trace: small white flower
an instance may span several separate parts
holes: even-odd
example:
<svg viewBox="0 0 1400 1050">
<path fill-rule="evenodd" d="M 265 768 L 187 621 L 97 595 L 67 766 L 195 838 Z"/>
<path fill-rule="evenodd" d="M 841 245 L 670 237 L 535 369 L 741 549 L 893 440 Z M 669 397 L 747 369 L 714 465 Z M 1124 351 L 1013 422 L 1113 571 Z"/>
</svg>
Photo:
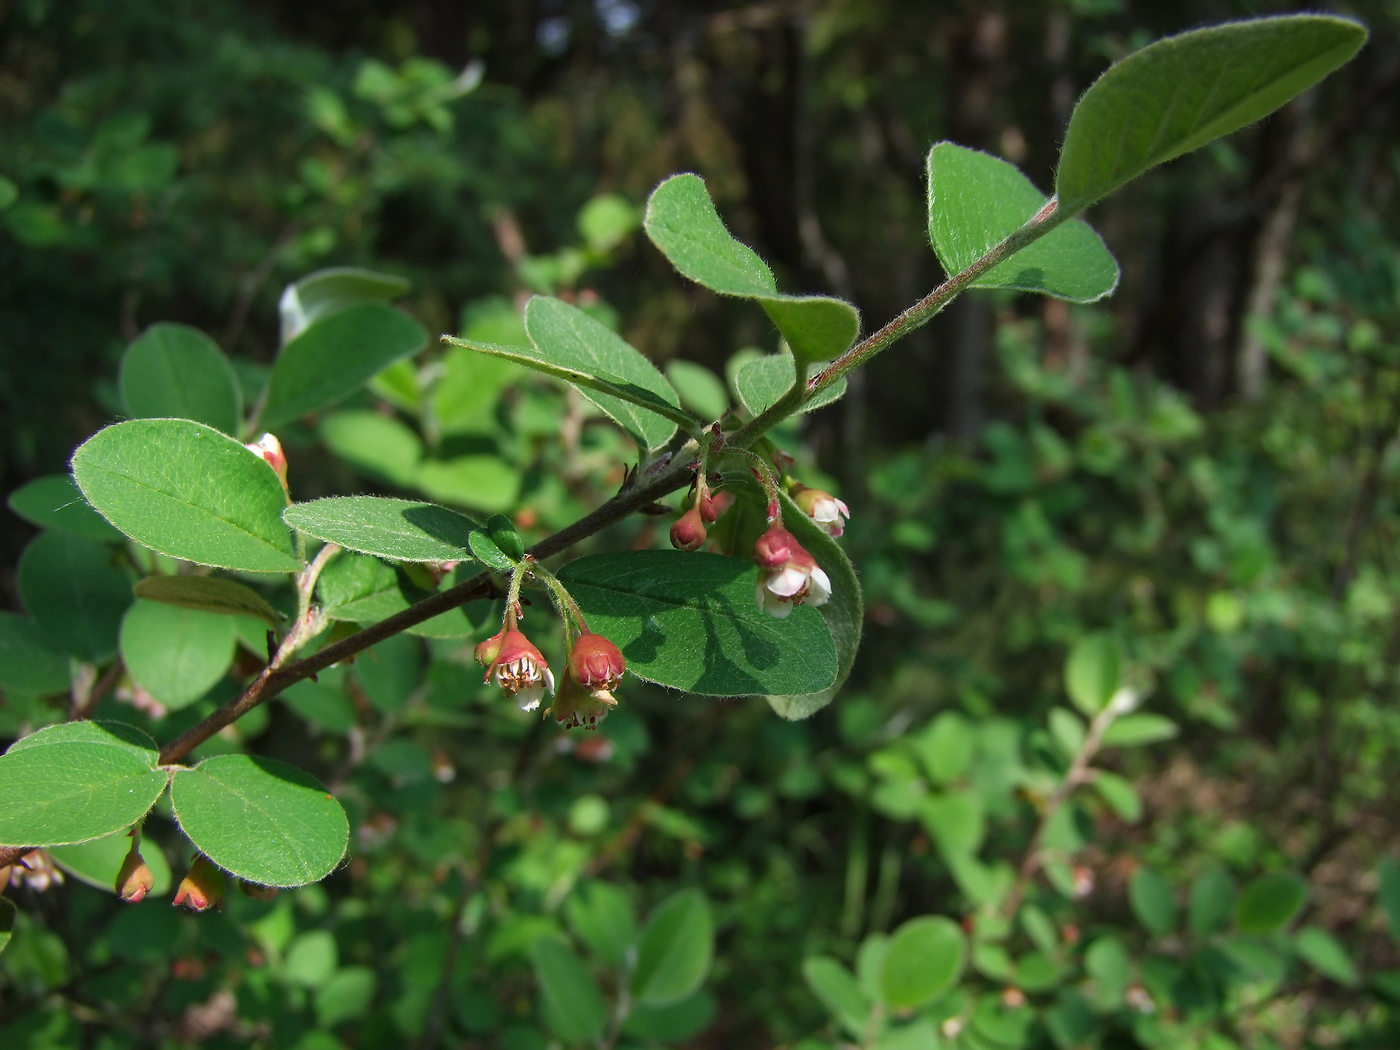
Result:
<svg viewBox="0 0 1400 1050">
<path fill-rule="evenodd" d="M 788 532 L 776 524 L 755 544 L 755 553 L 760 569 L 759 582 L 756 589 L 756 603 L 761 610 L 777 618 L 786 618 L 794 605 L 807 604 L 818 606 L 825 604 L 831 595 L 830 579 L 813 558 Z"/>
</svg>

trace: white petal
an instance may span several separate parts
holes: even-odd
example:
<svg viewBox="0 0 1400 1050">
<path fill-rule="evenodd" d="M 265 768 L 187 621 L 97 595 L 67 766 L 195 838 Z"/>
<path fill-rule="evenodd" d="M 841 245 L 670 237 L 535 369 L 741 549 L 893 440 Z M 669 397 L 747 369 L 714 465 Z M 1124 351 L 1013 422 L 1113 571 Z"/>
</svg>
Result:
<svg viewBox="0 0 1400 1050">
<path fill-rule="evenodd" d="M 850 516 L 850 512 L 847 505 L 841 500 L 838 499 L 834 501 L 842 516 L 849 518 Z"/>
<path fill-rule="evenodd" d="M 821 568 L 813 568 L 811 572 L 809 594 L 807 598 L 807 603 L 816 606 L 825 605 L 831 594 L 831 586 L 829 578 Z"/>
<path fill-rule="evenodd" d="M 519 690 L 515 695 L 515 700 L 522 711 L 533 711 L 539 706 L 544 694 L 543 685 L 535 684 Z"/>
<path fill-rule="evenodd" d="M 775 618 L 784 619 L 789 616 L 794 606 L 791 602 L 783 600 L 775 596 L 770 595 L 767 604 L 763 607 L 766 612 Z"/>
<path fill-rule="evenodd" d="M 801 591 L 807 584 L 807 574 L 796 568 L 789 566 L 764 579 L 764 585 L 768 591 L 775 595 L 786 598 L 791 597 Z"/>
<path fill-rule="evenodd" d="M 555 693 L 555 680 L 551 670 L 546 665 L 543 669 L 544 679 L 551 695 Z"/>
</svg>

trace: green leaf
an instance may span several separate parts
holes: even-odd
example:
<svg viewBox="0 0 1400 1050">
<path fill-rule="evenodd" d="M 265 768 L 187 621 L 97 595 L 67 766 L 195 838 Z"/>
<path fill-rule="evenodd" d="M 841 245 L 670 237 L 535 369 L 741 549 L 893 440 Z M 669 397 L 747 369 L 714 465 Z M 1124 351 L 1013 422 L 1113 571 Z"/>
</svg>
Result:
<svg viewBox="0 0 1400 1050">
<path fill-rule="evenodd" d="M 414 486 L 423 454 L 423 444 L 415 432 L 397 419 L 369 410 L 338 411 L 328 415 L 321 421 L 319 432 L 322 440 L 333 454 L 362 470 L 406 489 Z"/>
<path fill-rule="evenodd" d="M 986 832 L 985 809 L 980 793 L 973 791 L 958 791 L 925 797 L 921 815 L 923 822 L 945 857 L 956 855 L 971 856 L 981 847 Z"/>
<path fill-rule="evenodd" d="M 77 658 L 101 664 L 115 653 L 122 614 L 131 602 L 131 584 L 125 572 L 114 565 L 112 547 L 77 535 L 54 532 L 41 533 L 23 550 L 16 574 L 20 596 L 34 621 L 53 640 Z"/>
<path fill-rule="evenodd" d="M 339 962 L 338 949 L 333 935 L 330 931 L 322 929 L 309 931 L 298 936 L 289 945 L 283 965 L 283 975 L 290 983 L 306 988 L 317 988 L 324 984 L 336 970 Z"/>
<path fill-rule="evenodd" d="M 477 526 L 472 520 L 449 509 L 428 503 L 369 496 L 331 497 L 287 507 L 284 516 L 287 524 L 311 536 L 352 550 L 400 561 L 421 562 L 445 562 L 470 557 L 469 535 Z"/>
<path fill-rule="evenodd" d="M 212 862 L 238 876 L 264 886 L 291 887 L 317 882 L 334 870 L 344 856 L 348 842 L 348 823 L 344 810 L 319 781 L 299 769 L 279 761 L 239 754 L 212 757 L 191 769 L 177 770 L 171 781 L 171 803 L 182 830 Z"/>
<path fill-rule="evenodd" d="M 736 392 L 743 407 L 755 416 L 775 403 L 793 387 L 796 375 L 794 362 L 788 354 L 773 354 L 757 358 L 740 367 L 733 378 Z M 846 380 L 842 378 L 824 389 L 801 406 L 800 412 L 810 412 L 838 400 L 846 391 Z"/>
<path fill-rule="evenodd" d="M 576 307 L 553 298 L 537 296 L 530 299 L 525 308 L 525 328 L 540 360 L 578 375 L 593 376 L 603 381 L 609 389 L 583 387 L 584 394 L 647 448 L 660 447 L 675 431 L 675 415 L 681 415 L 678 396 L 662 374 L 640 353 L 610 329 Z M 672 409 L 669 418 L 656 416 L 656 406 Z M 625 400 L 610 393 L 614 389 L 626 390 L 630 396 Z"/>
<path fill-rule="evenodd" d="M 849 1034 L 858 1039 L 864 1037 L 868 1029 L 872 1004 L 848 969 L 837 960 L 828 956 L 816 956 L 805 959 L 802 964 L 802 974 L 810 990 Z"/>
<path fill-rule="evenodd" d="M 1130 746 L 1141 746 L 1175 738 L 1180 732 L 1176 724 L 1164 716 L 1147 713 L 1135 713 L 1118 718 L 1108 726 L 1103 735 L 1101 743 L 1103 747 Z"/>
<path fill-rule="evenodd" d="M 1065 757 L 1072 759 L 1083 746 L 1086 736 L 1086 728 L 1082 720 L 1072 712 L 1062 707 L 1055 707 L 1050 711 L 1047 720 L 1051 735 Z"/>
<path fill-rule="evenodd" d="M 1400 944 L 1400 865 L 1393 857 L 1387 856 L 1378 864 L 1377 873 L 1379 882 L 1378 899 L 1384 911 L 1392 940 Z"/>
<path fill-rule="evenodd" d="M 428 339 L 426 331 L 408 315 L 380 302 L 363 302 L 321 318 L 285 344 L 272 370 L 260 426 L 273 428 L 335 403 L 352 393 L 389 365 L 426 347 Z"/>
<path fill-rule="evenodd" d="M 714 947 L 714 929 L 708 901 L 698 889 L 686 889 L 670 896 L 653 913 L 639 942 L 636 966 L 632 976 L 632 994 L 639 1003 L 654 1006 L 662 1006 L 685 999 L 699 988 L 710 968 Z"/>
<path fill-rule="evenodd" d="M 954 921 L 941 916 L 923 916 L 904 923 L 892 935 L 881 969 L 880 983 L 882 1000 L 888 1005 L 897 1008 L 916 1007 L 941 995 L 954 985 L 962 971 L 966 960 L 966 945 L 962 930 Z"/>
<path fill-rule="evenodd" d="M 927 775 L 933 783 L 945 786 L 959 779 L 966 771 L 973 755 L 974 742 L 971 728 L 962 716 L 954 712 L 942 712 L 912 742 Z"/>
<path fill-rule="evenodd" d="M 511 509 L 517 501 L 521 479 L 519 471 L 498 456 L 485 454 L 463 456 L 444 461 L 428 460 L 421 464 L 415 480 L 416 487 L 434 500 L 461 505 L 488 512 Z"/>
<path fill-rule="evenodd" d="M 1157 936 L 1166 936 L 1175 928 L 1177 917 L 1177 905 L 1170 886 L 1164 878 L 1153 869 L 1142 867 L 1133 874 L 1128 887 L 1129 902 L 1135 915 L 1145 928 Z"/>
<path fill-rule="evenodd" d="M 16 742 L 0 760 L 0 795 L 6 802 L 0 809 L 0 846 L 48 846 L 82 842 L 125 830 L 143 818 L 166 786 L 167 774 L 154 768 L 156 752 L 152 741 L 128 727 L 107 723 L 70 723 L 41 730 Z"/>
<path fill-rule="evenodd" d="M 252 616 L 273 626 L 277 626 L 284 618 L 270 603 L 251 587 L 226 578 L 206 576 L 153 576 L 140 580 L 133 589 L 137 598 L 193 610 L 230 616 Z"/>
<path fill-rule="evenodd" d="M 541 990 L 544 1017 L 555 1035 L 566 1044 L 597 1040 L 603 1035 L 607 1019 L 606 1005 L 596 984 L 582 962 L 561 939 L 547 935 L 535 941 L 529 952 Z"/>
<path fill-rule="evenodd" d="M 353 674 L 372 704 L 381 712 L 390 713 L 402 709 L 422 680 L 422 664 L 421 643 L 407 633 L 389 637 L 363 653 L 354 663 Z"/>
<path fill-rule="evenodd" d="M 563 911 L 571 931 L 594 951 L 601 960 L 613 966 L 622 966 L 637 933 L 637 922 L 630 900 L 622 889 L 609 883 L 592 881 L 572 893 L 565 903 Z"/>
<path fill-rule="evenodd" d="M 1297 952 L 1313 969 L 1339 983 L 1349 987 L 1354 987 L 1359 984 L 1359 976 L 1355 966 L 1346 950 L 1336 938 L 1319 926 L 1307 926 L 1296 934 L 1294 945 Z"/>
<path fill-rule="evenodd" d="M 1251 882 L 1241 893 L 1235 909 L 1235 925 L 1242 933 L 1265 935 L 1277 932 L 1294 919 L 1305 903 L 1308 891 L 1307 883 L 1297 874 L 1289 872 L 1264 875 Z"/>
<path fill-rule="evenodd" d="M 68 658 L 33 620 L 8 611 L 0 611 L 0 689 L 17 691 L 23 693 L 44 694 L 67 692 L 70 686 Z"/>
<path fill-rule="evenodd" d="M 817 610 L 802 606 L 782 621 L 761 612 L 754 599 L 759 577 L 754 565 L 701 551 L 649 550 L 595 555 L 572 561 L 559 574 L 594 629 L 622 648 L 630 671 L 649 681 L 703 695 L 732 696 L 778 693 L 814 693 L 830 687 L 837 677 L 838 663 L 830 633 Z"/>
<path fill-rule="evenodd" d="M 186 419 L 133 420 L 103 429 L 78 448 L 73 459 L 73 473 L 87 500 L 114 525 L 137 542 L 169 556 L 207 565 L 253 572 L 292 572 L 300 568 L 290 533 L 280 518 L 287 499 L 276 473 L 261 457 L 213 428 Z"/>
<path fill-rule="evenodd" d="M 991 155 L 943 141 L 931 148 L 928 157 L 928 212 L 931 243 L 947 275 L 961 273 L 1045 207 L 1047 198 L 1012 164 Z M 1119 277 L 1118 265 L 1096 232 L 1080 219 L 1070 219 L 972 281 L 972 287 L 1017 289 L 1082 303 L 1093 302 L 1113 292 Z"/>
<path fill-rule="evenodd" d="M 784 493 L 779 492 L 784 525 L 812 555 L 829 578 L 832 588 L 831 599 L 817 609 L 830 634 L 837 656 L 837 674 L 835 682 L 824 690 L 794 695 L 768 695 L 767 700 L 776 713 L 791 721 L 809 717 L 832 701 L 843 686 L 851 671 L 859 646 L 864 618 L 863 596 L 855 571 L 841 547 Z"/>
<path fill-rule="evenodd" d="M 704 420 L 718 420 L 729 409 L 729 397 L 723 381 L 708 368 L 685 359 L 674 359 L 666 363 L 665 375 L 677 392 L 682 406 Z"/>
<path fill-rule="evenodd" d="M 624 198 L 615 194 L 603 194 L 591 198 L 580 211 L 577 220 L 577 226 L 587 245 L 596 252 L 608 252 L 619 243 L 640 224 L 641 217 L 637 208 Z"/>
<path fill-rule="evenodd" d="M 1205 938 L 1223 929 L 1234 911 L 1235 891 L 1233 882 L 1226 872 L 1218 868 L 1213 868 L 1202 875 L 1193 883 L 1188 904 L 1188 924 L 1193 935 L 1198 938 Z"/>
<path fill-rule="evenodd" d="M 12 937 L 16 916 L 16 910 L 14 905 L 8 898 L 0 897 L 0 955 L 4 952 Z"/>
<path fill-rule="evenodd" d="M 714 997 L 703 989 L 688 998 L 676 1003 L 658 1007 L 639 1004 L 634 1007 L 621 1028 L 624 1033 L 645 1040 L 673 1043 L 691 1039 L 710 1025 L 719 1009 Z"/>
<path fill-rule="evenodd" d="M 19 198 L 19 189 L 12 180 L 4 176 L 0 176 L 0 211 L 7 209 L 13 205 Z M 4 950 L 1 945 L 0 950 Z"/>
<path fill-rule="evenodd" d="M 1354 21 L 1318 15 L 1296 15 L 1220 24 L 1159 41 L 1112 65 L 1079 100 L 1069 121 L 1055 183 L 1062 209 L 1075 213 L 1151 168 L 1266 116 L 1349 60 L 1366 41 L 1367 29 Z"/>
<path fill-rule="evenodd" d="M 367 1013 L 373 1004 L 377 978 L 374 970 L 367 966 L 348 966 L 339 969 L 315 992 L 314 1003 L 317 1022 L 322 1029 L 330 1029 L 347 1021 L 362 1017 Z M 336 1050 L 342 1045 L 338 1041 L 333 1044 Z M 301 1044 L 304 1050 L 304 1039 Z"/>
<path fill-rule="evenodd" d="M 316 321 L 361 303 L 393 301 L 407 293 L 411 282 L 401 277 L 353 267 L 334 267 L 315 272 L 286 287 L 279 302 L 282 342 L 287 343 Z"/>
<path fill-rule="evenodd" d="M 96 888 L 114 893 L 117 876 L 131 846 L 131 839 L 126 829 L 101 838 L 78 844 L 50 847 L 49 852 L 56 863 L 68 874 Z M 170 866 L 162 850 L 153 843 L 142 848 L 142 855 L 152 873 L 154 884 L 148 895 L 157 897 L 169 892 L 172 882 Z"/>
<path fill-rule="evenodd" d="M 1064 675 L 1066 689 L 1074 705 L 1088 717 L 1093 717 L 1107 704 L 1117 690 L 1120 679 L 1120 655 L 1117 642 L 1107 634 L 1098 633 L 1085 636 L 1075 643 L 1066 660 Z"/>
<path fill-rule="evenodd" d="M 1136 823 L 1142 817 L 1142 802 L 1136 790 L 1130 781 L 1114 773 L 1097 770 L 1091 782 L 1093 787 L 1118 817 L 1129 823 Z"/>
<path fill-rule="evenodd" d="M 238 434 L 242 419 L 242 394 L 231 365 L 216 342 L 199 329 L 176 323 L 158 323 L 150 327 L 128 347 L 122 358 L 119 376 L 120 395 L 127 415 L 134 418 L 185 418 L 203 423 L 229 434 Z"/>
<path fill-rule="evenodd" d="M 810 362 L 832 359 L 851 346 L 859 332 L 860 316 L 853 306 L 841 300 L 819 296 L 791 296 L 779 294 L 772 273 L 759 256 L 731 236 L 719 216 L 702 179 L 694 174 L 678 174 L 664 181 L 651 193 L 643 226 L 651 240 L 683 275 L 717 293 L 753 299 L 762 305 L 799 359 Z"/>
<path fill-rule="evenodd" d="M 366 624 L 382 620 L 424 599 L 432 593 L 412 582 L 404 571 L 387 564 L 374 557 L 345 553 L 333 560 L 322 573 L 318 583 L 318 591 L 330 619 Z M 458 608 L 436 616 L 407 630 L 412 634 L 428 637 L 459 637 L 472 633 L 475 628 L 464 609 Z M 469 563 L 465 563 L 456 570 L 460 574 Z"/>
<path fill-rule="evenodd" d="M 66 532 L 98 540 L 122 540 L 123 536 L 87 503 L 70 475 L 47 475 L 30 481 L 10 494 L 7 503 L 18 516 L 42 528 Z"/>
<path fill-rule="evenodd" d="M 175 710 L 187 706 L 200 698 L 222 678 L 232 659 L 236 642 L 236 625 L 229 616 L 138 599 L 129 608 L 122 623 L 120 638 L 121 655 L 128 671 L 137 684 L 168 709 Z"/>
</svg>

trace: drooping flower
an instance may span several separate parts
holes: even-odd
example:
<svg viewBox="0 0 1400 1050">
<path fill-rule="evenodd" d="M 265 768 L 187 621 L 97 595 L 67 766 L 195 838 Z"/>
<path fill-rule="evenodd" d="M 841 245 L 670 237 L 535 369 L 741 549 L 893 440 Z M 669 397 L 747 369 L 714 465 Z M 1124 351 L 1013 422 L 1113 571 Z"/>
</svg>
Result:
<svg viewBox="0 0 1400 1050">
<path fill-rule="evenodd" d="M 144 899 L 154 886 L 154 874 L 142 857 L 135 839 L 120 868 L 113 887 L 124 902 L 137 903 Z"/>
<path fill-rule="evenodd" d="M 512 626 L 477 647 L 477 659 L 488 666 L 483 681 L 495 680 L 507 694 L 513 696 L 522 711 L 532 711 L 538 707 L 546 692 L 554 693 L 555 686 L 554 677 L 541 653 L 519 630 Z"/>
<path fill-rule="evenodd" d="M 794 485 L 793 498 L 799 507 L 820 527 L 832 537 L 839 537 L 843 534 L 845 521 L 851 516 L 847 505 L 826 491 L 799 484 Z"/>
<path fill-rule="evenodd" d="M 698 506 L 693 506 L 678 518 L 669 531 L 670 541 L 676 549 L 689 552 L 699 549 L 706 541 L 707 531 Z"/>
<path fill-rule="evenodd" d="M 790 614 L 793 607 L 801 604 L 824 605 L 831 595 L 831 581 L 809 552 L 805 550 L 791 533 L 775 522 L 756 542 L 754 551 L 760 574 L 756 594 L 756 601 L 760 609 L 777 618 L 784 618 Z"/>
<path fill-rule="evenodd" d="M 201 912 L 213 907 L 221 907 L 224 896 L 226 881 L 224 874 L 204 854 L 197 854 L 188 872 L 180 884 L 172 905 L 184 905 L 197 912 Z"/>
<path fill-rule="evenodd" d="M 600 634 L 584 631 L 575 642 L 568 664 L 569 675 L 581 685 L 591 688 L 614 689 L 620 681 L 626 669 L 626 661 L 618 647 Z"/>
<path fill-rule="evenodd" d="M 588 687 L 579 682 L 570 674 L 564 677 L 554 701 L 551 712 L 556 721 L 567 728 L 595 729 L 617 703 L 609 690 L 602 687 Z"/>
</svg>

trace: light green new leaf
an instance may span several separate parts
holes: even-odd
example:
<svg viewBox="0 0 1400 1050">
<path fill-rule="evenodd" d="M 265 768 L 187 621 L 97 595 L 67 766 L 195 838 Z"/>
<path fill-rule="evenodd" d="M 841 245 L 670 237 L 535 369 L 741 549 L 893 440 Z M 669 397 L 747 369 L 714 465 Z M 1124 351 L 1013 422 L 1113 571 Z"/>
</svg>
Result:
<svg viewBox="0 0 1400 1050">
<path fill-rule="evenodd" d="M 560 938 L 547 935 L 535 941 L 529 952 L 542 993 L 544 1017 L 556 1036 L 566 1044 L 596 1041 L 603 1035 L 607 1019 L 606 1006 L 598 987 L 582 962 Z"/>
<path fill-rule="evenodd" d="M 446 508 L 428 503 L 369 496 L 327 498 L 293 505 L 285 510 L 285 521 L 298 530 L 323 541 L 336 543 L 348 549 L 399 561 L 422 562 L 447 562 L 473 556 L 469 546 L 469 535 L 478 525 L 470 519 Z"/>
<path fill-rule="evenodd" d="M 127 670 L 138 685 L 168 709 L 174 710 L 187 706 L 200 698 L 222 678 L 232 659 L 236 641 L 236 624 L 230 616 L 151 601 L 137 600 L 128 610 L 121 626 L 120 651 Z"/>
<path fill-rule="evenodd" d="M 96 888 L 115 893 L 116 878 L 131 846 L 131 839 L 126 829 L 101 838 L 82 843 L 48 848 L 57 865 L 70 875 Z M 162 850 L 155 846 L 147 846 L 142 849 L 143 858 L 151 870 L 155 882 L 148 896 L 157 897 L 168 892 L 172 883 L 170 866 Z"/>
<path fill-rule="evenodd" d="M 1295 938 L 1295 948 L 1300 956 L 1316 971 L 1348 987 L 1355 987 L 1359 982 L 1359 976 L 1355 965 L 1341 943 L 1327 931 L 1317 926 L 1308 926 L 1299 931 Z"/>
<path fill-rule="evenodd" d="M 773 354 L 757 358 L 741 366 L 734 375 L 734 386 L 741 403 L 753 415 L 757 415 L 778 401 L 794 385 L 796 374 L 794 362 L 788 354 Z M 809 412 L 834 402 L 844 395 L 847 381 L 841 377 L 801 406 L 801 412 Z"/>
<path fill-rule="evenodd" d="M 767 700 L 776 713 L 791 721 L 809 717 L 832 701 L 849 676 L 859 645 L 864 619 L 863 595 L 855 571 L 841 547 L 784 493 L 780 493 L 784 525 L 815 559 L 830 580 L 832 593 L 827 603 L 817 608 L 831 636 L 836 652 L 838 668 L 835 682 L 824 690 L 800 695 L 768 695 Z"/>
<path fill-rule="evenodd" d="M 962 930 L 954 921 L 941 916 L 924 916 L 907 921 L 891 936 L 880 970 L 881 999 L 894 1008 L 916 1007 L 941 995 L 956 982 L 965 964 L 967 949 Z"/>
<path fill-rule="evenodd" d="M 630 900 L 622 889 L 610 883 L 590 881 L 572 893 L 565 902 L 563 910 L 571 932 L 595 952 L 600 959 L 612 966 L 622 966 L 637 933 L 637 921 Z"/>
<path fill-rule="evenodd" d="M 964 270 L 1041 210 L 1047 201 L 1026 176 L 1006 160 L 947 142 L 937 143 L 928 154 L 928 206 L 930 241 L 947 275 L 952 276 Z M 1013 288 L 1082 303 L 1092 302 L 1113 292 L 1119 277 L 1118 265 L 1096 232 L 1082 220 L 1070 219 L 977 278 L 971 286 L 983 288 Z"/>
<path fill-rule="evenodd" d="M 831 635 L 819 613 L 809 607 L 798 608 L 783 621 L 760 611 L 756 604 L 757 568 L 739 560 L 702 552 L 648 550 L 595 555 L 572 561 L 559 574 L 595 630 L 617 644 L 626 656 L 629 670 L 645 680 L 703 695 L 727 696 L 814 693 L 829 688 L 837 677 L 838 663 Z"/>
<path fill-rule="evenodd" d="M 20 596 L 33 619 L 52 640 L 76 657 L 96 663 L 103 663 L 115 653 L 121 618 L 131 600 L 131 585 L 125 572 L 114 564 L 112 547 L 74 534 L 47 532 L 36 537 L 22 553 L 16 574 Z"/>
<path fill-rule="evenodd" d="M 333 935 L 329 930 L 321 929 L 308 931 L 296 937 L 289 945 L 283 965 L 283 977 L 291 983 L 306 988 L 317 988 L 324 984 L 335 971 L 339 962 L 338 948 Z"/>
<path fill-rule="evenodd" d="M 82 722 L 49 727 L 17 741 L 0 760 L 0 795 L 6 802 L 0 809 L 0 846 L 46 846 L 85 842 L 129 827 L 144 817 L 166 786 L 167 774 L 154 768 L 157 754 L 153 742 L 138 731 L 121 724 Z"/>
<path fill-rule="evenodd" d="M 143 579 L 134 586 L 135 597 L 188 609 L 231 616 L 252 616 L 276 627 L 283 619 L 282 615 L 256 591 L 244 584 L 221 577 L 179 576 L 154 576 Z"/>
<path fill-rule="evenodd" d="M 32 480 L 10 494 L 7 503 L 18 516 L 42 528 L 66 532 L 98 540 L 123 540 L 122 535 L 87 503 L 71 476 L 65 474 L 45 476 Z"/>
<path fill-rule="evenodd" d="M 291 887 L 319 881 L 336 868 L 348 845 L 348 823 L 344 810 L 319 781 L 297 768 L 276 760 L 234 754 L 210 758 L 193 768 L 175 772 L 171 784 L 171 803 L 182 830 L 214 863 L 240 877 L 264 886 Z"/>
<path fill-rule="evenodd" d="M 1073 214 L 1149 169 L 1262 118 L 1348 61 L 1366 41 L 1367 29 L 1352 20 L 1317 15 L 1294 15 L 1222 24 L 1161 40 L 1111 66 L 1084 94 L 1071 114 L 1055 183 L 1061 207 Z"/>
<path fill-rule="evenodd" d="M 231 365 L 216 342 L 199 329 L 176 323 L 158 323 L 150 327 L 126 349 L 120 365 L 119 386 L 125 412 L 133 418 L 183 418 L 205 423 L 228 434 L 237 434 L 241 423 L 242 393 Z"/>
<path fill-rule="evenodd" d="M 1070 698 L 1078 709 L 1087 716 L 1094 717 L 1110 700 L 1119 687 L 1121 658 L 1117 642 L 1108 634 L 1096 633 L 1085 636 L 1075 643 L 1066 660 L 1064 671 L 1065 686 Z"/>
<path fill-rule="evenodd" d="M 179 419 L 132 420 L 101 430 L 77 449 L 72 462 L 74 476 L 86 499 L 114 525 L 137 542 L 169 556 L 207 565 L 253 572 L 288 572 L 300 569 L 290 532 L 280 519 L 287 497 L 273 468 L 239 442 L 206 425 Z"/>
<path fill-rule="evenodd" d="M 8 611 L 0 611 L 0 689 L 37 694 L 67 692 L 70 686 L 68 658 L 33 620 Z"/>
<path fill-rule="evenodd" d="M 408 315 L 381 302 L 363 302 L 323 317 L 284 345 L 272 371 L 260 424 L 266 428 L 275 427 L 340 401 L 395 361 L 410 356 L 427 345 L 427 332 Z"/>
<path fill-rule="evenodd" d="M 848 969 L 837 960 L 828 956 L 816 956 L 805 959 L 802 964 L 802 974 L 809 988 L 839 1023 L 855 1038 L 863 1038 L 868 1029 L 872 1004 Z"/>
<path fill-rule="evenodd" d="M 354 466 L 404 488 L 414 486 L 423 453 L 423 444 L 415 432 L 397 419 L 369 410 L 352 410 L 332 413 L 322 419 L 319 430 L 322 440 L 332 453 Z"/>
<path fill-rule="evenodd" d="M 1243 933 L 1262 935 L 1272 934 L 1285 926 L 1295 918 L 1305 903 L 1308 891 L 1307 883 L 1298 875 L 1288 871 L 1261 876 L 1250 883 L 1241 893 L 1236 904 L 1235 917 L 1236 926 Z"/>
<path fill-rule="evenodd" d="M 720 218 L 701 178 L 695 174 L 679 174 L 667 179 L 654 190 L 648 202 L 644 224 L 648 236 L 681 274 L 717 293 L 758 300 L 799 359 L 810 362 L 832 359 L 850 347 L 859 333 L 860 316 L 853 306 L 842 300 L 820 296 L 792 296 L 780 294 L 770 269 L 754 251 L 733 238 Z"/>
<path fill-rule="evenodd" d="M 723 381 L 709 369 L 696 363 L 682 359 L 674 359 L 666 363 L 664 375 L 677 391 L 682 405 L 703 419 L 717 420 L 729 409 L 729 397 Z"/>
<path fill-rule="evenodd" d="M 448 460 L 427 460 L 421 464 L 414 480 L 415 486 L 433 500 L 460 505 L 487 512 L 511 510 L 517 502 L 521 480 L 521 471 L 497 455 L 479 454 L 455 457 Z"/>
<path fill-rule="evenodd" d="M 1179 732 L 1178 726 L 1165 716 L 1148 713 L 1135 713 L 1120 717 L 1111 723 L 1103 735 L 1101 743 L 1104 748 L 1119 746 L 1141 746 L 1175 738 Z"/>
<path fill-rule="evenodd" d="M 411 282 L 398 276 L 352 267 L 334 267 L 315 272 L 286 287 L 279 303 L 282 343 L 287 343 L 316 321 L 352 306 L 367 302 L 390 302 L 406 294 Z"/>
<path fill-rule="evenodd" d="M 571 374 L 559 376 L 580 385 L 584 394 L 647 448 L 657 448 L 671 437 L 678 417 L 691 430 L 698 424 L 679 408 L 679 398 L 665 377 L 639 352 L 617 334 L 581 310 L 558 299 L 538 296 L 531 298 L 525 308 L 525 327 L 539 361 Z M 595 377 L 603 385 L 589 387 L 581 377 Z M 614 396 L 614 391 L 625 391 L 625 396 Z"/>
<path fill-rule="evenodd" d="M 638 943 L 636 967 L 632 976 L 632 993 L 638 1002 L 653 1006 L 661 1006 L 685 999 L 698 989 L 711 965 L 714 948 L 714 927 L 708 901 L 698 889 L 685 889 L 669 897 L 655 910 Z"/>
</svg>

